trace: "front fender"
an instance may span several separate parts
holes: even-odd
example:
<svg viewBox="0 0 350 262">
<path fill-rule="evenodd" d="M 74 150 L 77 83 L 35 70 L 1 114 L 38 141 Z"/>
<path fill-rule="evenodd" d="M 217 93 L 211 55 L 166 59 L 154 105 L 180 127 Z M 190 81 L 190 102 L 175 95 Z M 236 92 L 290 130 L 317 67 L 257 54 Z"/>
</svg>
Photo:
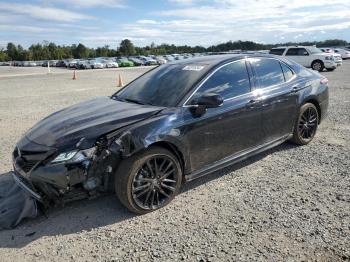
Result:
<svg viewBox="0 0 350 262">
<path fill-rule="evenodd" d="M 180 156 L 184 163 L 184 167 L 185 171 L 189 165 L 188 158 L 189 160 L 189 152 L 186 145 L 181 139 L 181 135 L 180 130 L 175 129 L 171 129 L 166 133 L 161 133 L 149 131 L 147 127 L 143 126 L 142 128 L 139 128 L 122 132 L 118 137 L 113 138 L 110 145 L 110 149 L 114 154 L 119 154 L 122 159 L 130 157 L 148 148 L 153 145 L 158 144 L 166 144 L 175 149 Z"/>
</svg>

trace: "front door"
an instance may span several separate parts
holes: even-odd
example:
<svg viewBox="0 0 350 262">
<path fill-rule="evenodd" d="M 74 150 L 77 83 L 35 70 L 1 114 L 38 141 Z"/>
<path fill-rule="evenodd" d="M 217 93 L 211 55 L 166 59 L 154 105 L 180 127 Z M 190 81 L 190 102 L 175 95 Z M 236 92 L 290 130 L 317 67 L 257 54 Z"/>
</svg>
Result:
<svg viewBox="0 0 350 262">
<path fill-rule="evenodd" d="M 245 60 L 239 60 L 227 64 L 219 68 L 204 81 L 199 88 L 188 101 L 183 109 L 183 120 L 184 118 L 183 132 L 189 148 L 192 172 L 210 165 L 224 158 L 240 152 L 244 150 L 258 145 L 262 137 L 260 103 L 257 96 L 251 92 L 251 83 Z M 202 116 L 195 116 L 188 106 L 195 103 L 198 98 L 205 93 L 215 93 L 221 95 L 224 100 L 223 105 L 217 108 L 209 108 Z"/>
</svg>

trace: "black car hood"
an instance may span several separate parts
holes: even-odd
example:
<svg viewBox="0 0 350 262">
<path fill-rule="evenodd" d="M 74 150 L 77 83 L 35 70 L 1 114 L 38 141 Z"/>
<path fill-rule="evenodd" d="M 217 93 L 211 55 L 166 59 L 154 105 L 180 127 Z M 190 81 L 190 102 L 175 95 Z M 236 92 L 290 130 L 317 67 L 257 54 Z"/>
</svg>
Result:
<svg viewBox="0 0 350 262">
<path fill-rule="evenodd" d="M 109 97 L 100 97 L 88 101 L 77 104 L 52 114 L 39 122 L 26 133 L 26 138 L 38 144 L 58 148 L 65 146 L 69 147 L 74 146 L 83 138 L 89 140 L 93 140 L 102 135 L 139 121 L 146 119 L 160 111 L 163 108 L 157 107 L 123 102 L 112 99 Z"/>
</svg>

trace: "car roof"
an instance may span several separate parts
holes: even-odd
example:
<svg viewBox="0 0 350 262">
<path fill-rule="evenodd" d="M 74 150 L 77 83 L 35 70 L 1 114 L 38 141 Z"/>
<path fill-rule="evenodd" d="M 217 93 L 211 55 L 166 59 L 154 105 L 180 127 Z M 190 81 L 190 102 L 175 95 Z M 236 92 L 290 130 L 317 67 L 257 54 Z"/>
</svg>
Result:
<svg viewBox="0 0 350 262">
<path fill-rule="evenodd" d="M 273 58 L 277 59 L 282 60 L 281 57 L 268 54 L 256 53 L 245 53 L 247 54 L 241 53 L 243 54 L 232 54 L 214 55 L 210 55 L 198 57 L 182 60 L 177 60 L 169 62 L 166 64 L 173 65 L 184 65 L 182 66 L 191 65 L 205 65 L 210 68 L 223 64 L 233 61 L 245 58 L 254 57 L 262 57 Z"/>
</svg>

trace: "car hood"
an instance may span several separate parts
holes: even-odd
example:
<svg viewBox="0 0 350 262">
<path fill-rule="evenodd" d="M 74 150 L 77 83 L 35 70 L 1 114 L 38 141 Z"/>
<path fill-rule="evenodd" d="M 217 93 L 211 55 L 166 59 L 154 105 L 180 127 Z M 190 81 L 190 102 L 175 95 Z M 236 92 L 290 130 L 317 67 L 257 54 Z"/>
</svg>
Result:
<svg viewBox="0 0 350 262">
<path fill-rule="evenodd" d="M 111 132 L 120 128 L 148 118 L 163 109 L 161 107 L 142 105 L 132 103 L 128 103 L 114 100 L 109 97 L 100 97 L 88 101 L 77 104 L 52 114 L 39 122 L 27 132 L 25 136 L 30 140 L 38 144 L 56 148 L 67 147 L 74 147 L 83 137 L 88 141 L 94 141 L 101 135 Z"/>
</svg>

